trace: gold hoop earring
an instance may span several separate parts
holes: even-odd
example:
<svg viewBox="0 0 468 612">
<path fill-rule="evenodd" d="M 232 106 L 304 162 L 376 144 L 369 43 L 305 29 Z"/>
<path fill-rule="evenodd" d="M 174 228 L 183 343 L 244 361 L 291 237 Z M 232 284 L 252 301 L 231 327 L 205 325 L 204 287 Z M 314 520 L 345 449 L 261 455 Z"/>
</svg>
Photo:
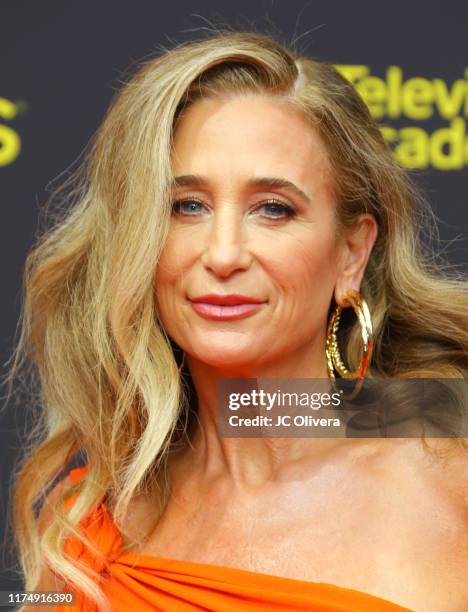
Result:
<svg viewBox="0 0 468 612">
<path fill-rule="evenodd" d="M 337 370 L 341 378 L 348 380 L 356 380 L 356 384 L 351 394 L 346 396 L 342 395 L 343 399 L 353 399 L 359 392 L 362 386 L 372 354 L 373 346 L 373 332 L 371 316 L 366 302 L 356 291 L 350 290 L 346 296 L 347 301 L 350 303 L 354 310 L 361 328 L 361 337 L 363 346 L 361 363 L 357 369 L 350 372 L 344 364 L 340 354 L 337 335 L 341 315 L 343 307 L 337 306 L 328 324 L 326 344 L 326 351 L 327 365 L 330 379 L 335 390 L 339 391 L 336 386 L 335 369 Z"/>
</svg>

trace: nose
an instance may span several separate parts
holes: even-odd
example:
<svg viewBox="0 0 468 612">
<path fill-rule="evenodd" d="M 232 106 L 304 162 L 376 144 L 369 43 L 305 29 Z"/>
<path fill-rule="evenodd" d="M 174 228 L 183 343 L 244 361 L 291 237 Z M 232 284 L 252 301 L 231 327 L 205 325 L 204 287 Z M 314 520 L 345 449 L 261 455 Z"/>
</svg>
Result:
<svg viewBox="0 0 468 612">
<path fill-rule="evenodd" d="M 251 264 L 252 256 L 248 248 L 246 232 L 242 218 L 235 206 L 231 207 L 221 207 L 214 214 L 211 223 L 210 229 L 207 233 L 205 246 L 202 256 L 202 261 L 205 267 L 217 276 L 222 278 L 230 276 L 235 271 L 248 269 Z"/>
</svg>

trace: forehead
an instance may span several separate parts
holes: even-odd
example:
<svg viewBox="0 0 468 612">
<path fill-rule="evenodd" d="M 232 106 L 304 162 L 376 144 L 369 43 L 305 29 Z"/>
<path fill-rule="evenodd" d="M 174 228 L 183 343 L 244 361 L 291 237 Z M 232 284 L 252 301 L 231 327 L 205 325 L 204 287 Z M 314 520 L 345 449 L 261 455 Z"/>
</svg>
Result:
<svg viewBox="0 0 468 612">
<path fill-rule="evenodd" d="M 223 173 L 256 175 L 276 175 L 305 184 L 313 178 L 316 182 L 319 177 L 324 179 L 329 169 L 326 147 L 310 120 L 301 112 L 288 103 L 252 95 L 204 99 L 196 102 L 187 109 L 179 120 L 174 136 L 172 160 L 174 174 L 185 173 L 213 174 L 222 169 Z"/>
</svg>

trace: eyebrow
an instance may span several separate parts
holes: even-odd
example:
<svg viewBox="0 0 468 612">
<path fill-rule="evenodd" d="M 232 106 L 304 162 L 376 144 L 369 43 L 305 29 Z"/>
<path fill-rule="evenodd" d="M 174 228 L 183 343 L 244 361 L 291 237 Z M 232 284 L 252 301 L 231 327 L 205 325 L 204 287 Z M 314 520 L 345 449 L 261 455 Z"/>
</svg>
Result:
<svg viewBox="0 0 468 612">
<path fill-rule="evenodd" d="M 247 182 L 247 188 L 257 188 L 270 189 L 281 188 L 289 190 L 309 204 L 311 204 L 311 200 L 307 194 L 291 181 L 278 177 L 252 177 Z M 205 187 L 208 182 L 205 178 L 199 175 L 183 175 L 174 178 L 171 186 L 174 190 L 179 187 Z"/>
</svg>

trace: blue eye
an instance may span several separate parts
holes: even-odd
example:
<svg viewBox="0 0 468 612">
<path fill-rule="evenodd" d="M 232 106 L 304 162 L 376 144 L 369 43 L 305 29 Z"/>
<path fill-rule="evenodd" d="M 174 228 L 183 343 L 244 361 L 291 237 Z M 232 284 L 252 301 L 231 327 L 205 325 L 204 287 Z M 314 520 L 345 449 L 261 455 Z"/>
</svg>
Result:
<svg viewBox="0 0 468 612">
<path fill-rule="evenodd" d="M 295 209 L 291 206 L 275 200 L 271 200 L 260 205 L 257 209 L 258 210 L 263 208 L 268 209 L 274 213 L 278 213 L 280 214 L 267 215 L 267 217 L 275 219 L 280 219 L 292 217 L 296 214 Z"/>
<path fill-rule="evenodd" d="M 198 213 L 200 209 L 198 208 L 204 205 L 200 202 L 193 199 L 186 199 L 184 200 L 179 200 L 172 203 L 172 209 L 173 213 L 178 214 L 193 215 Z M 186 204 L 189 206 L 184 206 Z"/>
<path fill-rule="evenodd" d="M 269 210 L 269 214 L 263 214 L 262 217 L 272 220 L 281 220 L 293 217 L 296 215 L 296 210 L 291 206 L 282 202 L 274 200 L 269 200 L 259 205 L 253 212 L 256 213 L 262 209 Z M 183 199 L 172 202 L 172 213 L 177 215 L 190 216 L 198 216 L 204 207 L 204 203 L 192 198 Z"/>
</svg>

